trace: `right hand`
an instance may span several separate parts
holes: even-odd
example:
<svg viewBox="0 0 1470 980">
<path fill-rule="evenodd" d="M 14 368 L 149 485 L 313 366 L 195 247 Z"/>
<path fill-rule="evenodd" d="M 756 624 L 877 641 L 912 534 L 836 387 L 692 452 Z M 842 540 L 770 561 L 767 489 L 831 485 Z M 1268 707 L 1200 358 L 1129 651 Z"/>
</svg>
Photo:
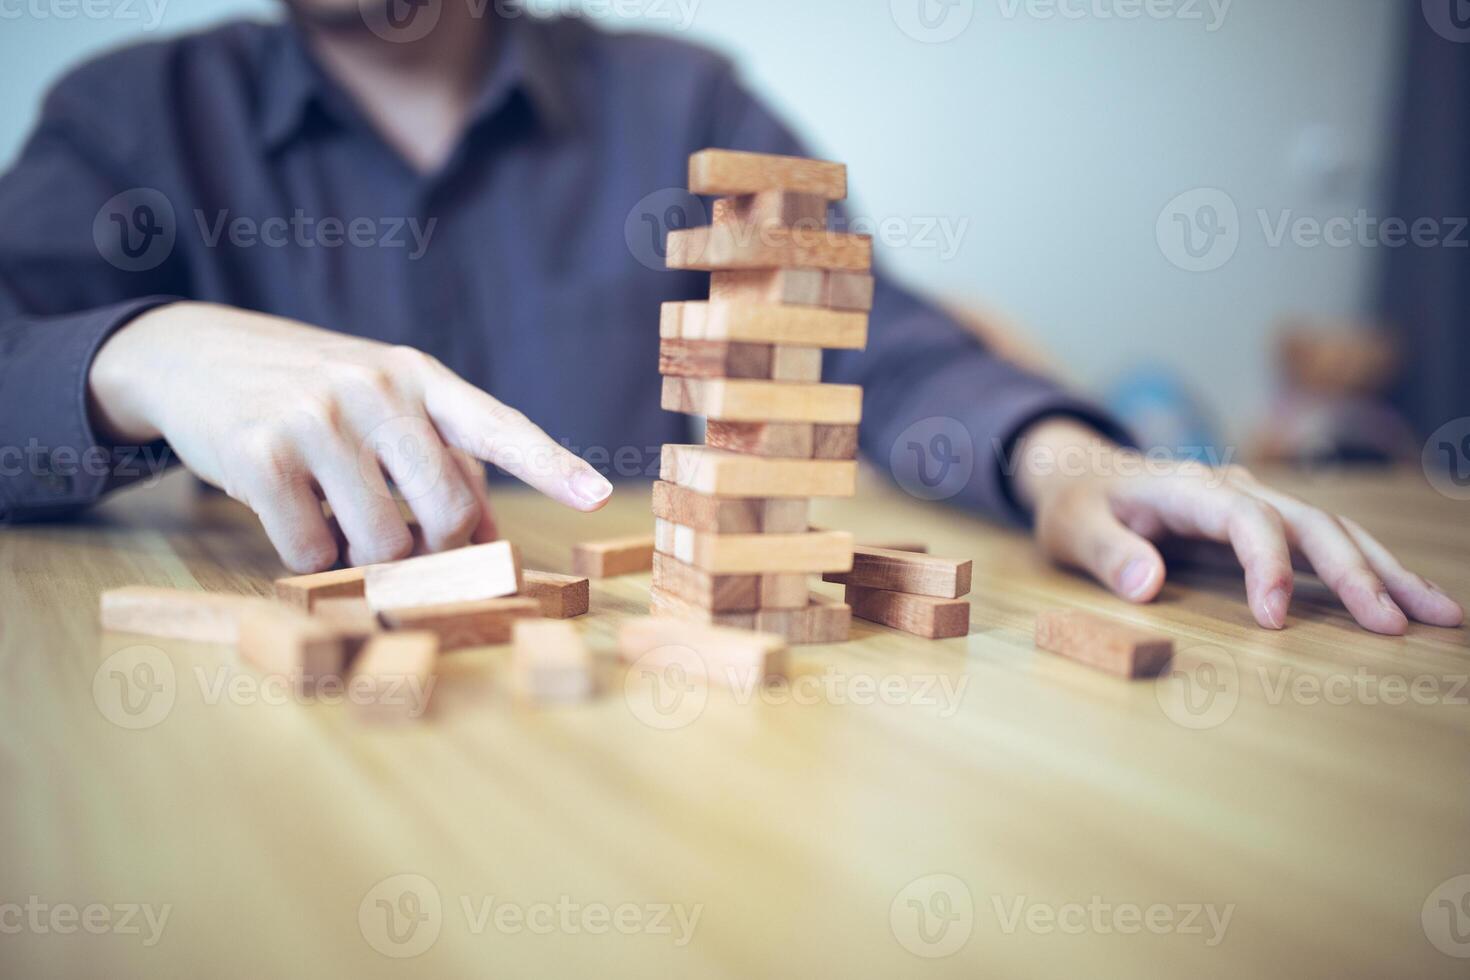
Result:
<svg viewBox="0 0 1470 980">
<path fill-rule="evenodd" d="M 415 544 L 386 480 L 393 479 L 418 520 L 426 549 L 436 551 L 495 538 L 495 528 L 479 460 L 491 462 L 565 505 L 588 512 L 604 505 L 612 493 L 611 483 L 518 412 L 461 379 L 434 358 L 417 350 L 330 332 L 287 319 L 211 304 L 180 302 L 145 313 L 109 337 L 93 361 L 88 383 L 97 424 L 114 443 L 166 440 L 191 472 L 253 509 L 286 566 L 296 573 L 324 570 L 340 559 L 354 566 L 402 558 Z M 320 503 L 328 501 L 347 545 L 344 556 Z"/>
</svg>

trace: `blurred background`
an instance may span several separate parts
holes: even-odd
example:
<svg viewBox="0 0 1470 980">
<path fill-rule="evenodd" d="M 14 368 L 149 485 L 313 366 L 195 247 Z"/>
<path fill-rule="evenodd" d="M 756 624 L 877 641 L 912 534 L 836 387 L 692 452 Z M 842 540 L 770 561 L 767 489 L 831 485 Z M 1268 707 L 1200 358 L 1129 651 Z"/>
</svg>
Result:
<svg viewBox="0 0 1470 980">
<path fill-rule="evenodd" d="M 855 216 L 904 219 L 902 240 L 878 242 L 879 260 L 910 285 L 966 314 L 1005 351 L 1069 378 L 1109 403 L 1150 442 L 1183 451 L 1316 461 L 1439 458 L 1470 471 L 1470 348 L 1464 321 L 1470 302 L 1470 154 L 1470 4 L 1463 0 L 749 0 L 541 0 L 525 4 L 534 12 L 581 13 L 609 29 L 669 32 L 723 50 L 738 62 L 748 84 L 783 113 L 817 154 L 849 163 Z M 105 48 L 193 29 L 224 18 L 280 16 L 273 0 L 0 0 L 1 78 L 12 108 L 0 121 L 0 160 L 10 161 L 31 126 L 44 91 L 66 68 Z"/>
</svg>

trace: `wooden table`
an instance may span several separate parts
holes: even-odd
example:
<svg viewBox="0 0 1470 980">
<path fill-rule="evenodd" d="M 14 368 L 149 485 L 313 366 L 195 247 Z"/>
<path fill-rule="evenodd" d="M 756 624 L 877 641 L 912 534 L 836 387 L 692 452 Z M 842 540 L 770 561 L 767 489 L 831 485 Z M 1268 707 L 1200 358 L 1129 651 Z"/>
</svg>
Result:
<svg viewBox="0 0 1470 980">
<path fill-rule="evenodd" d="M 432 719 L 405 730 L 364 728 L 342 704 L 279 703 L 224 649 L 98 633 L 99 591 L 131 582 L 263 593 L 280 568 L 247 514 L 176 477 L 113 500 L 82 523 L 0 531 L 3 751 L 0 976 L 725 976 L 729 977 L 1118 976 L 1464 977 L 1470 965 L 1435 948 L 1470 939 L 1470 875 L 1470 642 L 1465 631 L 1414 626 L 1404 639 L 1361 633 L 1319 586 L 1303 584 L 1286 631 L 1270 634 L 1251 624 L 1237 575 L 1177 575 L 1156 605 L 1135 609 L 1036 559 L 1025 537 L 870 483 L 857 500 L 819 505 L 816 520 L 869 538 L 922 538 L 941 554 L 974 557 L 973 625 L 969 637 L 933 643 L 858 622 L 852 643 L 800 649 L 794 684 L 745 699 L 612 669 L 606 695 L 589 706 L 533 712 L 511 706 L 497 685 L 508 651 L 494 647 L 446 658 Z M 1470 598 L 1470 511 L 1408 476 L 1298 478 L 1298 488 L 1357 517 L 1458 598 Z M 1056 604 L 1094 609 L 1171 633 L 1179 649 L 1174 672 L 1158 682 L 1122 682 L 1032 649 L 1033 615 Z M 600 514 L 580 517 L 523 491 L 498 494 L 500 519 L 530 566 L 565 570 L 572 541 L 648 529 L 646 489 L 629 486 Z M 594 583 L 586 633 L 605 648 L 619 618 L 647 608 L 647 575 Z"/>
</svg>

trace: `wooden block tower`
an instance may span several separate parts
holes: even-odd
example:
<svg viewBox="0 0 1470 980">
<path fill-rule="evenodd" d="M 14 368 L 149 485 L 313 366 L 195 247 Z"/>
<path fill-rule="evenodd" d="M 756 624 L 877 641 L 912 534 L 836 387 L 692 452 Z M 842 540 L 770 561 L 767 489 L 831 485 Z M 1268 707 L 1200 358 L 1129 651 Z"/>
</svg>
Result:
<svg viewBox="0 0 1470 980">
<path fill-rule="evenodd" d="M 839 642 L 849 635 L 850 607 L 809 592 L 809 575 L 851 570 L 854 540 L 845 532 L 810 530 L 809 498 L 855 494 L 857 436 L 862 394 L 860 386 L 821 383 L 823 349 L 861 349 L 865 344 L 873 291 L 870 237 L 827 230 L 828 203 L 846 197 L 846 166 L 823 161 L 710 149 L 690 157 L 690 191 L 716 197 L 711 226 L 670 231 L 666 259 L 671 268 L 711 271 L 710 301 L 665 303 L 660 322 L 660 365 L 663 408 L 706 417 L 706 446 L 665 446 L 653 499 L 656 533 L 652 585 L 653 612 L 774 633 L 792 643 Z"/>
</svg>

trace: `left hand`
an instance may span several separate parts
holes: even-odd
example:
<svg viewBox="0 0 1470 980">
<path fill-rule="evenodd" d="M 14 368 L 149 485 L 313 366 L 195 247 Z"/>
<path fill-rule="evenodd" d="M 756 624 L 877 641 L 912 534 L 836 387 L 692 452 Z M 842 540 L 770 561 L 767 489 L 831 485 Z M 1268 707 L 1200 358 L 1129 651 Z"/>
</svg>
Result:
<svg viewBox="0 0 1470 980">
<path fill-rule="evenodd" d="M 1013 486 L 1022 502 L 1033 510 L 1039 547 L 1053 560 L 1085 570 L 1122 597 L 1141 604 L 1157 597 L 1165 580 L 1165 563 L 1154 542 L 1170 536 L 1201 539 L 1230 545 L 1244 570 L 1248 603 L 1258 624 L 1269 629 L 1283 629 L 1293 589 L 1293 554 L 1303 558 L 1364 628 L 1380 634 L 1403 635 L 1409 618 L 1435 626 L 1456 627 L 1463 621 L 1463 609 L 1438 587 L 1408 570 L 1382 545 L 1351 519 L 1330 514 L 1261 483 L 1240 466 L 1214 469 L 1192 461 L 1142 461 L 1136 453 L 1105 442 L 1097 432 L 1070 420 L 1057 418 L 1035 423 L 1018 442 Z"/>
</svg>

